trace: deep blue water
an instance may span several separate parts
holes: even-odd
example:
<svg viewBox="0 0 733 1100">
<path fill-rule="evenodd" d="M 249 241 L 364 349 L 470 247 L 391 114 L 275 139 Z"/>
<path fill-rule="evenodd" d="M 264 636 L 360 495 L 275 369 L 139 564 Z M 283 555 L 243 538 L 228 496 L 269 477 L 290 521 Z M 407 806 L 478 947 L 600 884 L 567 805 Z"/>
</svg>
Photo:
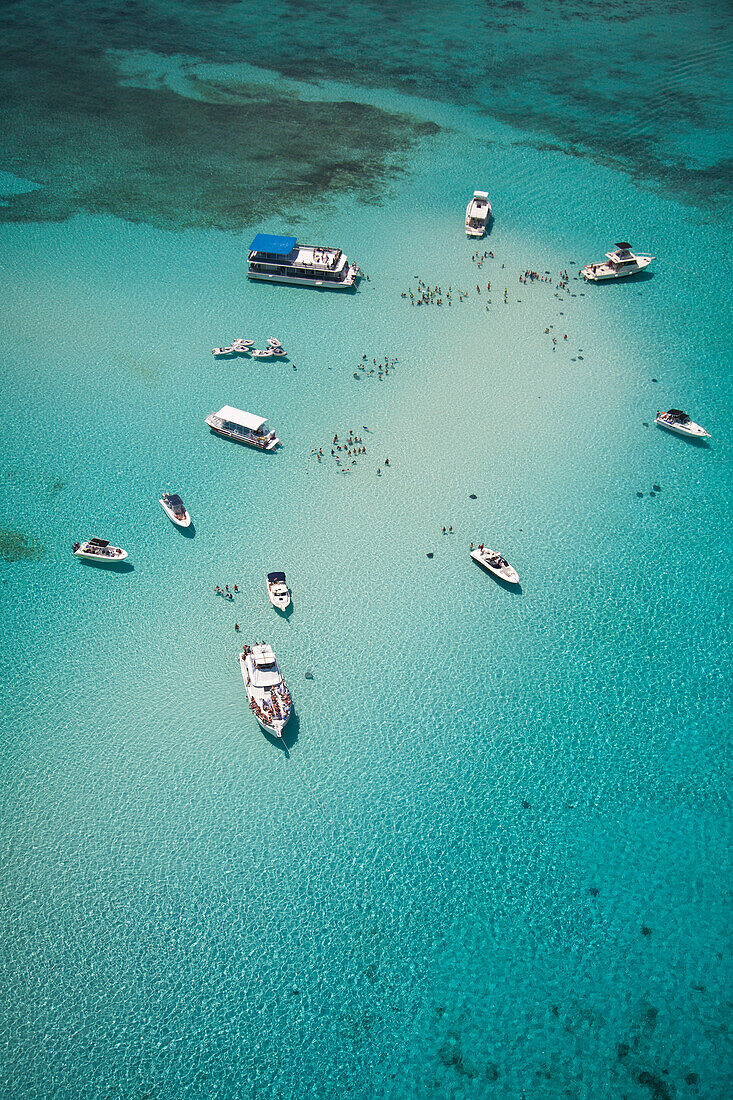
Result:
<svg viewBox="0 0 733 1100">
<path fill-rule="evenodd" d="M 461 9 L 447 3 L 273 5 L 266 18 L 256 4 L 17 4 L 5 10 L 0 226 L 4 272 L 0 364 L 5 401 L 0 521 L 5 719 L 3 723 L 2 1095 L 10 1098 L 349 1097 L 705 1098 L 730 1095 L 730 809 L 731 307 L 729 11 L 726 6 L 511 2 Z M 369 275 L 353 296 L 247 283 L 246 245 L 259 228 L 341 246 Z M 272 641 L 295 700 L 287 755 L 264 738 L 249 712 L 235 656 L 243 639 Z M 237 448 L 209 434 L 203 418 L 227 402 L 267 416 L 285 444 L 275 456 Z M 647 279 L 586 287 L 577 268 L 623 238 L 658 256 Z M 281 338 L 288 362 L 214 361 L 209 349 L 238 336 Z M 132 569 L 115 574 L 74 560 L 70 543 L 96 533 L 127 547 Z M 480 269 L 462 229 L 467 198 L 485 185 L 496 214 Z M 521 572 L 521 592 L 503 589 L 468 559 L 470 540 L 497 546 Z M 654 427 L 656 408 L 685 407 L 714 437 L 698 447 Z M 172 528 L 156 501 L 163 488 L 180 491 L 194 516 L 193 539 Z M 267 603 L 263 576 L 284 567 L 293 590 L 293 615 L 282 620 Z M 354 427 L 368 455 L 341 474 L 329 449 Z M 418 280 L 454 289 L 452 306 L 410 306 Z M 363 358 L 399 360 L 388 376 L 354 376 Z M 217 582 L 242 589 L 232 606 L 213 595 Z M 553 282 L 519 283 L 526 269 L 548 272 Z"/>
</svg>

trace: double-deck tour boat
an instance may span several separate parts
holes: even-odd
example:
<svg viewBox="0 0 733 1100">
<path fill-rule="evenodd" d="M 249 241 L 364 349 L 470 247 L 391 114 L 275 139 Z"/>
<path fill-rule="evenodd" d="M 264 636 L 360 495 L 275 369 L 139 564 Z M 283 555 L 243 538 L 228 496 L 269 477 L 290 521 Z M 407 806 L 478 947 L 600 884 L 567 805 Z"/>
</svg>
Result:
<svg viewBox="0 0 733 1100">
<path fill-rule="evenodd" d="M 73 552 L 75 556 L 108 564 L 121 562 L 128 558 L 128 554 L 123 548 L 112 546 L 109 541 L 97 538 L 92 538 L 84 542 L 73 544 Z"/>
<path fill-rule="evenodd" d="M 272 572 L 267 574 L 267 588 L 270 601 L 276 609 L 285 611 L 291 602 L 291 597 L 284 572 Z"/>
<path fill-rule="evenodd" d="M 629 242 L 618 242 L 615 251 L 606 253 L 607 261 L 602 263 L 588 264 L 580 272 L 587 281 L 605 281 L 635 274 L 647 267 L 655 257 L 651 255 L 639 255 L 632 253 Z"/>
<path fill-rule="evenodd" d="M 491 215 L 492 209 L 488 197 L 488 193 L 483 191 L 474 191 L 473 196 L 466 209 L 465 228 L 468 237 L 480 237 L 484 234 L 488 220 Z"/>
<path fill-rule="evenodd" d="M 710 434 L 700 425 L 692 421 L 686 413 L 677 409 L 671 409 L 665 412 L 656 411 L 655 423 L 661 427 L 680 435 L 696 438 L 710 438 Z"/>
<path fill-rule="evenodd" d="M 315 286 L 327 289 L 351 288 L 355 285 L 358 272 L 356 264 L 349 265 L 348 259 L 339 248 L 299 245 L 295 237 L 271 235 L 259 233 L 250 244 L 248 278 L 267 281 Z"/>
<path fill-rule="evenodd" d="M 500 555 L 483 546 L 480 545 L 469 553 L 471 558 L 503 581 L 514 584 L 519 584 L 519 576 L 516 570 Z"/>
<path fill-rule="evenodd" d="M 207 416 L 205 421 L 214 432 L 231 440 L 251 446 L 261 450 L 272 451 L 280 442 L 274 431 L 265 429 L 266 419 L 227 405 L 222 407 L 217 413 L 212 413 Z"/>
<path fill-rule="evenodd" d="M 269 644 L 250 646 L 245 645 L 239 657 L 241 671 L 251 708 L 262 729 L 278 738 L 282 739 L 282 732 L 290 717 L 291 711 L 291 698 L 273 651 Z"/>
<path fill-rule="evenodd" d="M 178 494 L 164 493 L 159 502 L 172 522 L 178 526 L 184 528 L 190 527 L 191 523 L 191 518 L 181 498 Z"/>
</svg>

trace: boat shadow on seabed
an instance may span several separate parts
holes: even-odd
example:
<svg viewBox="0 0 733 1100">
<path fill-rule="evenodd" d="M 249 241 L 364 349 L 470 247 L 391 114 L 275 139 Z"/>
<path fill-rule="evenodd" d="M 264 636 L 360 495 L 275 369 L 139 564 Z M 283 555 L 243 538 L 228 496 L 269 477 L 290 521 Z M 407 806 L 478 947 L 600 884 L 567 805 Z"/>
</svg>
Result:
<svg viewBox="0 0 733 1100">
<path fill-rule="evenodd" d="M 78 558 L 77 560 L 83 565 L 95 569 L 99 569 L 112 574 L 125 574 L 134 571 L 134 564 L 128 560 L 117 562 L 106 560 L 97 561 L 87 558 Z"/>
<path fill-rule="evenodd" d="M 264 730 L 262 731 L 267 740 L 282 751 L 289 757 L 291 751 L 297 742 L 299 736 L 300 728 L 299 718 L 291 704 L 291 711 L 290 718 L 282 733 L 282 737 L 278 737 Z"/>
</svg>

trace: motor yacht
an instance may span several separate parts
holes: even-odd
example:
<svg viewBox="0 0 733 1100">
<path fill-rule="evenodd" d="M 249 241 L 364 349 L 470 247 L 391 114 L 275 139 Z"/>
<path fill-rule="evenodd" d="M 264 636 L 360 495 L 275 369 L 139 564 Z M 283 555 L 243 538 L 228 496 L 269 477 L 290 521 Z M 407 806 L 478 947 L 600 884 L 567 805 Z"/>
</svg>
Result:
<svg viewBox="0 0 733 1100">
<path fill-rule="evenodd" d="M 655 423 L 661 427 L 680 435 L 696 438 L 710 438 L 710 434 L 700 425 L 692 421 L 686 413 L 681 410 L 671 409 L 665 412 L 656 411 Z"/>
<path fill-rule="evenodd" d="M 282 732 L 290 717 L 291 711 L 291 698 L 273 651 L 269 644 L 249 646 L 245 645 L 239 657 L 241 671 L 251 708 L 259 724 L 264 731 L 282 740 Z"/>
<path fill-rule="evenodd" d="M 473 196 L 466 209 L 465 228 L 468 237 L 482 237 L 485 231 L 487 223 L 492 211 L 491 205 L 488 199 L 488 193 L 483 191 L 474 191 Z"/>
<path fill-rule="evenodd" d="M 509 583 L 519 584 L 519 574 L 502 556 L 481 545 L 470 552 L 470 557 L 475 561 L 502 580 Z"/>
<path fill-rule="evenodd" d="M 272 572 L 267 575 L 267 588 L 270 601 L 277 609 L 285 611 L 291 602 L 291 598 L 284 572 Z"/>
<path fill-rule="evenodd" d="M 216 413 L 212 413 L 207 416 L 205 421 L 213 432 L 233 441 L 245 444 L 262 450 L 271 451 L 275 449 L 280 442 L 273 430 L 265 430 L 266 419 L 235 408 L 231 406 L 224 406 Z"/>
<path fill-rule="evenodd" d="M 191 524 L 191 518 L 181 498 L 178 494 L 164 493 L 159 502 L 166 513 L 173 523 L 182 528 L 188 528 Z"/>
<path fill-rule="evenodd" d="M 123 548 L 112 546 L 109 541 L 97 538 L 92 538 L 82 543 L 77 542 L 73 544 L 73 550 L 74 556 L 109 564 L 121 562 L 128 558 L 128 554 Z"/>
<path fill-rule="evenodd" d="M 340 248 L 300 245 L 295 237 L 273 235 L 260 233 L 256 235 L 250 246 L 248 275 L 250 279 L 314 286 L 325 289 L 354 288 L 358 273 L 357 265 L 350 263 Z"/>
<path fill-rule="evenodd" d="M 648 266 L 657 257 L 650 255 L 639 255 L 632 253 L 629 242 L 618 242 L 615 251 L 606 253 L 607 260 L 604 262 L 586 265 L 580 272 L 587 281 L 605 281 L 635 274 Z"/>
</svg>

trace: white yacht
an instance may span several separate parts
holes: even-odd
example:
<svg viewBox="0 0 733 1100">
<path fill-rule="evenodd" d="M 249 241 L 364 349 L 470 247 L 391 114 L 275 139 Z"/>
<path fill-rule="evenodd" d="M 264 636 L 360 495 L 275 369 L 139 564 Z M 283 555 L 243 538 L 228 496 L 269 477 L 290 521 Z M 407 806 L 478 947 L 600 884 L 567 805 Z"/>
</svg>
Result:
<svg viewBox="0 0 733 1100">
<path fill-rule="evenodd" d="M 519 576 L 516 570 L 502 557 L 497 553 L 481 545 L 470 552 L 470 557 L 506 583 L 519 584 Z"/>
<path fill-rule="evenodd" d="M 468 237 L 482 237 L 485 231 L 487 223 L 492 211 L 491 205 L 488 199 L 488 193 L 483 191 L 474 191 L 473 196 L 466 209 L 465 228 Z"/>
<path fill-rule="evenodd" d="M 710 434 L 700 425 L 692 421 L 686 413 L 681 410 L 671 409 L 665 412 L 656 411 L 655 423 L 664 428 L 677 434 L 697 438 L 710 438 Z"/>
<path fill-rule="evenodd" d="M 227 405 L 222 407 L 217 413 L 212 413 L 207 416 L 205 421 L 215 433 L 237 442 L 243 443 L 261 450 L 272 451 L 280 442 L 272 430 L 265 430 L 266 419 Z"/>
<path fill-rule="evenodd" d="M 250 244 L 248 277 L 265 281 L 315 286 L 327 289 L 341 289 L 355 287 L 358 271 L 356 264 L 349 265 L 348 259 L 339 248 L 299 245 L 295 237 L 281 236 L 259 233 Z"/>
<path fill-rule="evenodd" d="M 191 524 L 191 518 L 181 498 L 178 494 L 164 493 L 159 502 L 166 513 L 173 523 L 182 528 L 188 528 Z"/>
<path fill-rule="evenodd" d="M 97 538 L 92 538 L 84 542 L 73 544 L 73 552 L 75 556 L 106 564 L 110 564 L 124 561 L 128 557 L 128 553 L 122 548 L 112 546 L 109 541 Z"/>
<path fill-rule="evenodd" d="M 657 257 L 650 255 L 639 255 L 632 253 L 629 242 L 618 242 L 615 251 L 606 253 L 606 262 L 586 265 L 580 272 L 587 281 L 605 281 L 635 274 L 648 266 Z"/>
<path fill-rule="evenodd" d="M 242 675 L 252 711 L 263 730 L 281 739 L 283 730 L 290 717 L 291 709 L 291 698 L 273 651 L 270 645 L 262 644 L 251 647 L 245 645 L 239 658 Z"/>
<path fill-rule="evenodd" d="M 285 573 L 281 572 L 272 572 L 267 575 L 267 588 L 270 601 L 276 609 L 285 611 L 291 602 L 291 596 L 287 585 Z"/>
</svg>

